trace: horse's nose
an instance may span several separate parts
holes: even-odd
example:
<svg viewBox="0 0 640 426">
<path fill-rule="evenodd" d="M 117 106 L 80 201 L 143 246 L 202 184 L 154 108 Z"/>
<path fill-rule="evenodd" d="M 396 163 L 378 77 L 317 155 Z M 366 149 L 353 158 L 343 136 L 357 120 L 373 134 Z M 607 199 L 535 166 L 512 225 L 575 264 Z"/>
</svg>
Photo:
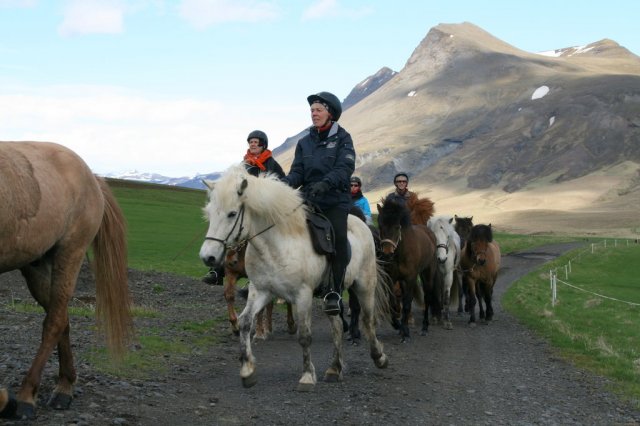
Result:
<svg viewBox="0 0 640 426">
<path fill-rule="evenodd" d="M 480 259 L 479 258 L 478 263 L 480 266 L 484 266 L 486 262 L 486 259 L 482 258 L 484 259 Z"/>
<path fill-rule="evenodd" d="M 444 258 L 438 257 L 438 261 L 440 264 L 444 264 L 446 262 L 447 258 L 445 256 Z"/>
<path fill-rule="evenodd" d="M 211 267 L 215 267 L 217 266 L 216 257 L 214 256 L 209 256 L 204 258 L 203 257 L 203 262 L 206 266 Z"/>
</svg>

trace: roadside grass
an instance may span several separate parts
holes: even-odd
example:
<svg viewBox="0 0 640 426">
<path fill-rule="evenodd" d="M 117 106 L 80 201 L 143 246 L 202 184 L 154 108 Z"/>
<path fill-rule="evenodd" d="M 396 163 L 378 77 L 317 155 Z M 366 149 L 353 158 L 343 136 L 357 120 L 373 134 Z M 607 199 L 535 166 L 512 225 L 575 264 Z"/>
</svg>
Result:
<svg viewBox="0 0 640 426">
<path fill-rule="evenodd" d="M 543 266 L 512 285 L 502 299 L 502 306 L 527 326 L 549 341 L 561 355 L 579 367 L 609 378 L 616 384 L 610 388 L 640 408 L 640 288 L 637 284 L 640 273 L 640 246 L 636 244 L 604 247 L 600 242 L 592 254 L 590 246 L 573 251 Z M 555 270 L 558 278 L 556 305 L 552 306 L 550 284 L 550 270 Z M 570 287 L 567 283 L 580 289 Z"/>
</svg>

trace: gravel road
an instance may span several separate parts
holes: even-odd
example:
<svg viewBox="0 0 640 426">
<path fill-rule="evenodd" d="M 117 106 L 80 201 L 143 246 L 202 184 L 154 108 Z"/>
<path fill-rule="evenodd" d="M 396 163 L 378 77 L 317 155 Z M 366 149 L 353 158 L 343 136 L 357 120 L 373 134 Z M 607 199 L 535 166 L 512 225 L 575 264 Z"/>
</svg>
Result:
<svg viewBox="0 0 640 426">
<path fill-rule="evenodd" d="M 115 377 L 97 371 L 87 359 L 86 353 L 95 343 L 92 318 L 72 317 L 72 335 L 79 377 L 75 398 L 69 411 L 54 411 L 45 406 L 58 367 L 55 355 L 46 366 L 39 398 L 38 416 L 35 422 L 0 420 L 0 424 L 77 425 L 295 425 L 301 424 L 392 425 L 640 425 L 640 413 L 608 391 L 606 380 L 575 368 L 563 361 L 551 348 L 501 309 L 500 298 L 510 284 L 536 267 L 575 246 L 556 245 L 503 256 L 501 272 L 495 288 L 494 321 L 488 325 L 468 326 L 466 317 L 455 316 L 453 331 L 433 325 L 426 337 L 419 336 L 421 314 L 417 310 L 412 342 L 401 344 L 399 335 L 387 324 L 380 324 L 378 334 L 390 359 L 389 368 L 378 370 L 368 356 L 368 345 L 353 346 L 346 343 L 346 370 L 343 382 L 335 384 L 320 381 L 313 392 L 301 393 L 295 390 L 301 371 L 302 356 L 296 338 L 287 333 L 284 310 L 278 309 L 274 316 L 274 331 L 268 340 L 255 342 L 259 381 L 255 387 L 244 389 L 239 378 L 238 339 L 230 333 L 226 321 L 218 321 L 209 332 L 218 338 L 217 343 L 206 347 L 196 345 L 189 353 L 166 354 L 167 371 L 142 379 Z M 157 309 L 158 317 L 135 319 L 139 332 L 153 328 L 166 338 L 184 340 L 189 332 L 175 325 L 186 321 L 203 321 L 227 316 L 221 287 L 207 285 L 192 279 L 163 273 L 130 271 L 130 286 L 135 305 Z M 6 306 L 13 299 L 31 300 L 19 273 L 0 274 L 0 384 L 16 390 L 30 363 L 39 339 L 42 314 L 15 313 Z M 332 347 L 326 319 L 321 315 L 319 301 L 315 308 L 312 356 L 320 379 L 331 357 Z M 91 273 L 83 271 L 76 294 L 79 298 L 92 295 Z"/>
</svg>

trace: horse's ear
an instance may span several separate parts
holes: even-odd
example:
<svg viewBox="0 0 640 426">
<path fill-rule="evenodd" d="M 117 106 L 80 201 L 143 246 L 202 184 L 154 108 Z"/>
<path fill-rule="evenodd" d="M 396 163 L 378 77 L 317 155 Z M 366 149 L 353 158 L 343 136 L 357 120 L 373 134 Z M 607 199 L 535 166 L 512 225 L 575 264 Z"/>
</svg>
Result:
<svg viewBox="0 0 640 426">
<path fill-rule="evenodd" d="M 452 218 L 449 219 L 449 224 L 452 224 L 454 219 Z"/>
<path fill-rule="evenodd" d="M 238 193 L 239 196 L 241 196 L 246 188 L 247 188 L 248 184 L 248 180 L 247 179 L 243 179 L 243 180 L 237 193 Z"/>
<path fill-rule="evenodd" d="M 455 213 L 454 215 L 454 219 L 457 219 L 458 217 Z"/>
<path fill-rule="evenodd" d="M 212 191 L 213 190 L 215 186 L 215 182 L 210 180 L 202 179 L 203 184 L 208 188 L 208 190 Z"/>
<path fill-rule="evenodd" d="M 380 204 L 376 204 L 378 213 L 380 214 L 380 210 L 381 212 L 382 206 Z"/>
<path fill-rule="evenodd" d="M 469 220 L 472 221 L 473 217 L 472 215 L 470 218 L 469 216 Z"/>
</svg>

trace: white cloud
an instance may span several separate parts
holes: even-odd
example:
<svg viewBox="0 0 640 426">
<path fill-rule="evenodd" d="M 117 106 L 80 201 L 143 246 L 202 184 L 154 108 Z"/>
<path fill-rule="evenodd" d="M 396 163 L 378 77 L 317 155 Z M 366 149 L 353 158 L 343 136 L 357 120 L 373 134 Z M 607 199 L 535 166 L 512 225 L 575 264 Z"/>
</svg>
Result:
<svg viewBox="0 0 640 426">
<path fill-rule="evenodd" d="M 278 145 L 286 138 L 302 130 L 307 122 L 297 120 L 298 105 L 282 106 L 266 112 L 260 104 L 253 109 L 240 101 L 237 105 L 223 104 L 213 99 L 158 99 L 116 87 L 66 86 L 33 89 L 21 88 L 19 92 L 0 93 L 0 132 L 3 140 L 25 140 L 57 142 L 70 148 L 79 154 L 96 173 L 119 173 L 134 169 L 143 172 L 154 172 L 174 177 L 225 170 L 229 165 L 241 161 L 246 149 L 246 134 L 255 128 L 267 129 L 272 148 Z"/>
<path fill-rule="evenodd" d="M 344 17 L 351 18 L 358 18 L 372 13 L 372 9 L 368 7 L 364 7 L 357 9 L 352 9 L 346 8 L 340 5 L 337 0 L 318 0 L 306 9 L 303 14 L 303 20 L 310 20 L 328 18 Z"/>
<path fill-rule="evenodd" d="M 124 5 L 118 0 L 71 0 L 66 5 L 64 12 L 64 18 L 62 23 L 58 29 L 59 33 L 64 36 L 70 36 L 78 34 L 89 34 L 94 33 L 117 34 L 122 33 L 124 28 L 123 25 Z"/>
<path fill-rule="evenodd" d="M 279 13 L 276 7 L 273 3 L 267 1 L 239 0 L 183 0 L 179 6 L 179 15 L 196 28 L 201 29 L 214 25 L 226 22 L 258 22 L 272 20 L 278 17 Z"/>
</svg>

